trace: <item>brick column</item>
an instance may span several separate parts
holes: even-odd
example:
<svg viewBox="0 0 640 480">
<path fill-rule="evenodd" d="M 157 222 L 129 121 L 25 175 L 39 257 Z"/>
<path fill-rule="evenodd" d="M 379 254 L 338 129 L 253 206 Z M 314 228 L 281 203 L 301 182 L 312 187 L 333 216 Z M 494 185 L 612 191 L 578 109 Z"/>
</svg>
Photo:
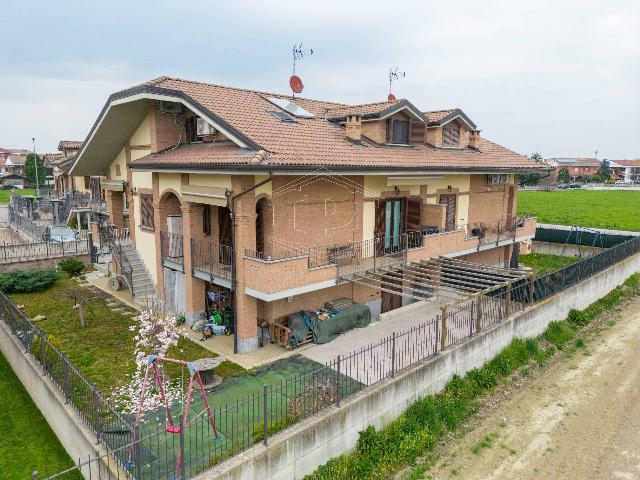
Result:
<svg viewBox="0 0 640 480">
<path fill-rule="evenodd" d="M 122 192 L 118 192 L 110 190 L 107 190 L 108 211 L 111 222 L 115 227 L 115 228 L 120 229 L 124 227 L 123 209 L 124 207 L 123 196 Z"/>
<path fill-rule="evenodd" d="M 237 322 L 237 328 L 236 335 L 238 336 L 237 343 L 239 353 L 247 353 L 255 350 L 258 346 L 257 327 L 257 299 L 244 294 L 245 282 L 246 275 L 244 263 L 244 253 L 245 249 L 255 249 L 256 239 L 255 225 L 256 213 L 248 213 L 238 212 L 235 219 L 236 223 L 236 250 L 234 253 L 234 258 L 236 262 L 236 302 L 237 310 L 236 314 Z"/>
<path fill-rule="evenodd" d="M 186 313 L 185 315 L 186 321 L 189 325 L 193 325 L 196 321 L 204 317 L 205 307 L 205 282 L 192 274 L 191 238 L 202 228 L 203 205 L 191 202 L 183 202 L 181 209 L 183 218 L 183 259 L 185 278 Z"/>
</svg>

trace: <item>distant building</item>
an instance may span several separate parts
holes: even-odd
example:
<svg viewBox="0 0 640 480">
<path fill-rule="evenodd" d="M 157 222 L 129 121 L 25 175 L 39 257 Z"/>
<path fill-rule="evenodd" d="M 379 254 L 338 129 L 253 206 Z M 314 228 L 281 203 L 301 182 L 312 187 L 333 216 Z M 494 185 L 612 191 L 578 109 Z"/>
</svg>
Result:
<svg viewBox="0 0 640 480">
<path fill-rule="evenodd" d="M 609 160 L 613 176 L 617 180 L 621 180 L 628 183 L 640 182 L 640 160 Z"/>
</svg>

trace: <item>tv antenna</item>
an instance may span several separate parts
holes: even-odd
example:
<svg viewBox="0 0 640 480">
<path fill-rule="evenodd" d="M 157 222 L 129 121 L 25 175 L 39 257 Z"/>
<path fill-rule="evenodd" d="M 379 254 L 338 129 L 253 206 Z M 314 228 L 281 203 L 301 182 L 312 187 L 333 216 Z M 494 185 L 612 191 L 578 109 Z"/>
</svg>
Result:
<svg viewBox="0 0 640 480">
<path fill-rule="evenodd" d="M 294 98 L 296 93 L 301 93 L 304 87 L 304 86 L 300 77 L 296 75 L 296 66 L 297 62 L 303 59 L 306 55 L 310 56 L 313 55 L 313 49 L 304 50 L 302 43 L 294 44 L 292 50 L 293 62 L 292 75 L 289 82 Z"/>
<path fill-rule="evenodd" d="M 392 83 L 402 78 L 406 77 L 406 72 L 402 71 L 398 71 L 398 67 L 392 67 L 389 71 L 388 75 L 389 79 L 389 89 L 388 100 L 391 101 L 397 100 L 395 96 L 392 92 Z"/>
</svg>

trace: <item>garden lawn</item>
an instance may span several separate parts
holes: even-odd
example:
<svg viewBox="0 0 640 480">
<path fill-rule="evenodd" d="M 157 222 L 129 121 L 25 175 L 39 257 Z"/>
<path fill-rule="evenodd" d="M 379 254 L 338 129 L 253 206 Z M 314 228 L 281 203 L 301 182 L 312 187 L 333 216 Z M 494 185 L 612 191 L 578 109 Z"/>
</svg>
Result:
<svg viewBox="0 0 640 480">
<path fill-rule="evenodd" d="M 19 195 L 34 195 L 36 190 L 32 189 L 15 190 L 7 189 L 0 189 L 0 205 L 6 205 L 9 203 L 9 199 L 12 191 Z"/>
<path fill-rule="evenodd" d="M 533 253 L 526 255 L 520 255 L 518 258 L 519 262 L 528 267 L 532 268 L 537 276 L 542 276 L 550 272 L 567 266 L 577 262 L 580 258 L 573 256 L 567 256 L 539 253 Z"/>
<path fill-rule="evenodd" d="M 64 449 L 25 389 L 12 370 L 5 357 L 0 354 L 0 424 L 3 430 L 0 436 L 0 466 L 1 478 L 7 480 L 30 479 L 34 470 L 39 470 L 41 478 L 73 466 L 73 462 Z M 81 479 L 80 474 L 64 476 L 70 479 Z"/>
<path fill-rule="evenodd" d="M 571 190 L 547 192 L 541 191 L 520 191 L 518 195 L 518 213 L 536 213 L 539 223 L 544 223 L 579 226 L 631 231 L 640 231 L 640 191 L 588 190 Z"/>
<path fill-rule="evenodd" d="M 38 326 L 55 339 L 56 344 L 85 375 L 92 382 L 108 397 L 115 387 L 123 386 L 128 383 L 129 375 L 135 371 L 134 354 L 134 332 L 129 331 L 129 327 L 138 323 L 130 317 L 137 315 L 138 311 L 119 303 L 120 313 L 107 305 L 107 300 L 112 301 L 112 297 L 102 291 L 81 286 L 74 280 L 65 275 L 51 287 L 43 292 L 11 295 L 14 303 L 24 305 L 27 314 L 31 319 L 40 314 L 46 315 L 46 320 L 38 322 Z M 170 349 L 166 355 L 188 361 L 216 355 L 188 339 L 181 337 L 177 346 Z M 74 300 L 65 296 L 82 288 L 91 292 L 92 299 L 84 305 L 85 317 L 85 327 L 80 327 L 78 312 L 73 308 Z M 229 361 L 224 361 L 215 372 L 224 378 L 247 372 L 243 368 Z"/>
</svg>

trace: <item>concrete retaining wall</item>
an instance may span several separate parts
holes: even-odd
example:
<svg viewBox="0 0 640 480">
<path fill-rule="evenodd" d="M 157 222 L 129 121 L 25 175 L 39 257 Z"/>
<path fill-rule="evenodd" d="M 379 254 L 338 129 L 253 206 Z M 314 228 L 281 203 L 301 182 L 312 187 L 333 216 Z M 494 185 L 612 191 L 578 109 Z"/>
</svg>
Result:
<svg viewBox="0 0 640 480">
<path fill-rule="evenodd" d="M 95 457 L 107 453 L 101 445 L 97 445 L 95 434 L 83 423 L 81 418 L 71 406 L 65 403 L 63 395 L 44 373 L 31 356 L 25 354 L 21 343 L 13 336 L 5 323 L 0 320 L 0 350 L 7 360 L 38 408 L 42 413 L 65 449 L 72 459 L 86 461 L 90 456 Z M 112 473 L 108 475 L 108 468 L 116 468 L 113 461 L 109 466 L 97 462 L 92 464 L 90 473 L 88 467 L 83 468 L 82 473 L 85 478 L 102 478 L 106 480 L 118 477 Z M 50 475 L 58 472 L 40 472 Z M 122 478 L 126 478 L 122 472 Z"/>
<path fill-rule="evenodd" d="M 532 252 L 539 253 L 566 256 L 579 256 L 584 258 L 591 255 L 594 255 L 603 251 L 605 249 L 598 247 L 592 247 L 580 245 L 553 243 L 549 242 L 533 241 L 532 244 Z"/>
<path fill-rule="evenodd" d="M 196 480 L 243 479 L 269 478 L 275 480 L 300 479 L 331 459 L 354 448 L 360 432 L 370 425 L 380 429 L 399 416 L 407 407 L 420 398 L 442 390 L 454 374 L 463 375 L 471 369 L 479 367 L 502 351 L 513 339 L 533 337 L 543 332 L 551 321 L 564 319 L 572 308 L 583 309 L 621 284 L 630 276 L 640 270 L 640 253 L 610 267 L 606 270 L 515 315 L 510 319 L 442 352 L 435 357 L 357 394 L 343 402 L 340 407 L 332 407 L 269 439 L 268 446 L 258 445 L 235 457 L 199 475 Z"/>
</svg>

